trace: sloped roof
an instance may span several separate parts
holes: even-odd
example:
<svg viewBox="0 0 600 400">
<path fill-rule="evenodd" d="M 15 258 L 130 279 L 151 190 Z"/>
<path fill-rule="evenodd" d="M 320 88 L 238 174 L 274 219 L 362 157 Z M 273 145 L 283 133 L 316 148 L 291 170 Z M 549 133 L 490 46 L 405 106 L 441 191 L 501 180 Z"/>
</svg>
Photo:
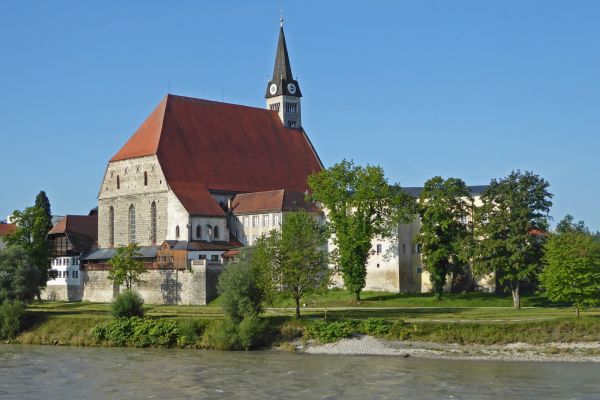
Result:
<svg viewBox="0 0 600 400">
<path fill-rule="evenodd" d="M 47 235 L 65 234 L 71 243 L 75 251 L 89 251 L 96 242 L 97 240 L 97 235 L 98 219 L 97 215 L 87 216 L 89 215 L 67 215 L 57 222 Z"/>
<path fill-rule="evenodd" d="M 306 180 L 309 175 L 322 169 L 322 165 L 304 130 L 285 128 L 276 112 L 264 109 L 171 95 L 167 95 L 123 147 L 109 161 L 116 161 L 152 155 L 157 156 L 168 183 L 179 199 L 187 196 L 181 191 L 190 184 L 203 185 L 209 190 L 237 192 L 255 192 L 279 189 L 288 189 L 303 192 L 308 188 Z M 195 201 L 191 208 L 207 215 L 216 211 L 208 202 Z"/>
<path fill-rule="evenodd" d="M 237 215 L 255 213 L 277 211 L 297 211 L 301 210 L 310 211 L 318 211 L 315 205 L 305 202 L 305 194 L 301 192 L 286 190 L 276 190 L 274 191 L 269 191 L 250 193 L 239 194 L 235 196 L 232 202 L 232 212 Z"/>
<path fill-rule="evenodd" d="M 11 234 L 16 230 L 16 224 L 0 223 L 0 236 L 3 236 Z"/>
</svg>

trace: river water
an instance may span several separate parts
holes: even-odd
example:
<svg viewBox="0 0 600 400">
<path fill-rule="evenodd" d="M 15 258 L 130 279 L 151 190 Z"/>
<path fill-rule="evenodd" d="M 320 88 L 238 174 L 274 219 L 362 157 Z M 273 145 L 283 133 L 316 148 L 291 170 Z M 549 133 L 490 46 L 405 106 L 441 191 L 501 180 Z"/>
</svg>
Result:
<svg viewBox="0 0 600 400">
<path fill-rule="evenodd" d="M 589 363 L 515 362 L 439 360 L 377 356 L 342 356 L 306 355 L 272 351 L 250 352 L 218 352 L 187 350 L 169 350 L 0 345 L 0 399 L 254 399 L 539 399 L 600 399 L 600 365 Z"/>
</svg>

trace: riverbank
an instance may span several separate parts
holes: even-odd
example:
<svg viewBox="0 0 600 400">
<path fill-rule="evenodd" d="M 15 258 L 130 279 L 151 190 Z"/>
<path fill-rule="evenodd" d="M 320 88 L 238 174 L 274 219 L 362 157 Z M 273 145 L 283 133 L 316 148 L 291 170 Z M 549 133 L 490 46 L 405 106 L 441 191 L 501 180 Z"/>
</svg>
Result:
<svg viewBox="0 0 600 400">
<path fill-rule="evenodd" d="M 342 339 L 334 343 L 325 344 L 305 343 L 296 343 L 298 353 L 329 355 L 361 355 L 411 357 L 433 359 L 516 361 L 589 362 L 600 363 L 600 342 L 556 343 L 550 343 L 535 345 L 520 342 L 500 345 L 462 345 L 454 343 L 440 343 L 413 341 L 393 341 L 380 339 L 366 335 L 358 335 L 352 338 Z"/>
</svg>

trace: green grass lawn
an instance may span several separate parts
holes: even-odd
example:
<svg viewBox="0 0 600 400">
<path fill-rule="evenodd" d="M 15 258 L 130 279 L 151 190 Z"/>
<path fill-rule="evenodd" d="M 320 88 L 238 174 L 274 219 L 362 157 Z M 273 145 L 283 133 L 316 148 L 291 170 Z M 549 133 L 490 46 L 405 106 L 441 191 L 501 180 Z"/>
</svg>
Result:
<svg viewBox="0 0 600 400">
<path fill-rule="evenodd" d="M 556 340 L 573 341 L 589 341 L 600 340 L 600 307 L 582 311 L 582 318 L 575 320 L 573 308 L 554 304 L 539 296 L 524 296 L 522 310 L 513 310 L 511 298 L 482 293 L 448 294 L 440 301 L 435 301 L 431 294 L 404 294 L 373 292 L 364 292 L 360 304 L 356 305 L 349 293 L 339 290 L 331 290 L 326 293 L 305 300 L 301 312 L 304 319 L 298 322 L 302 324 L 310 323 L 312 319 L 338 320 L 380 318 L 394 321 L 403 320 L 406 324 L 415 328 L 410 339 L 465 343 L 504 343 L 517 341 L 548 342 Z M 19 343 L 94 346 L 99 344 L 89 335 L 93 326 L 111 319 L 109 303 L 69 302 L 43 302 L 28 306 L 26 330 L 16 339 Z M 147 317 L 175 319 L 182 327 L 194 321 L 206 324 L 210 320 L 224 318 L 217 299 L 207 306 L 190 306 L 144 305 Z M 267 308 L 264 315 L 272 326 L 279 327 L 293 322 L 293 302 L 279 298 L 272 307 Z"/>
</svg>

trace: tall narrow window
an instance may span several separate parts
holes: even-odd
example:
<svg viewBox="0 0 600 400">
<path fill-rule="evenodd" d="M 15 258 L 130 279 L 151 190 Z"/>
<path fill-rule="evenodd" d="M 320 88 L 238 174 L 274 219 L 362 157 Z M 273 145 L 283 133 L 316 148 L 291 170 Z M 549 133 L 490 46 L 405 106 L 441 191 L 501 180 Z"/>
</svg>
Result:
<svg viewBox="0 0 600 400">
<path fill-rule="evenodd" d="M 196 228 L 196 237 L 197 239 L 201 239 L 201 225 L 198 225 Z"/>
<path fill-rule="evenodd" d="M 215 239 L 218 239 L 219 237 L 219 228 L 216 224 L 213 229 L 213 234 Z"/>
<path fill-rule="evenodd" d="M 178 225 L 177 225 L 175 229 L 175 235 L 176 239 L 179 239 L 180 235 L 180 229 Z"/>
<path fill-rule="evenodd" d="M 109 241 L 110 247 L 114 247 L 114 210 L 113 206 L 110 206 L 109 211 L 109 219 L 108 223 L 109 231 Z"/>
<path fill-rule="evenodd" d="M 120 189 L 120 178 L 118 174 L 116 180 L 117 189 Z"/>
<path fill-rule="evenodd" d="M 144 186 L 147 186 L 148 184 L 148 176 L 146 171 L 144 171 Z"/>
<path fill-rule="evenodd" d="M 136 222 L 135 207 L 132 203 L 129 208 L 129 243 L 136 243 Z"/>
<path fill-rule="evenodd" d="M 150 231 L 151 240 L 152 244 L 156 244 L 157 236 L 157 215 L 156 202 L 153 201 L 151 205 L 151 228 L 150 226 L 151 232 Z"/>
</svg>

